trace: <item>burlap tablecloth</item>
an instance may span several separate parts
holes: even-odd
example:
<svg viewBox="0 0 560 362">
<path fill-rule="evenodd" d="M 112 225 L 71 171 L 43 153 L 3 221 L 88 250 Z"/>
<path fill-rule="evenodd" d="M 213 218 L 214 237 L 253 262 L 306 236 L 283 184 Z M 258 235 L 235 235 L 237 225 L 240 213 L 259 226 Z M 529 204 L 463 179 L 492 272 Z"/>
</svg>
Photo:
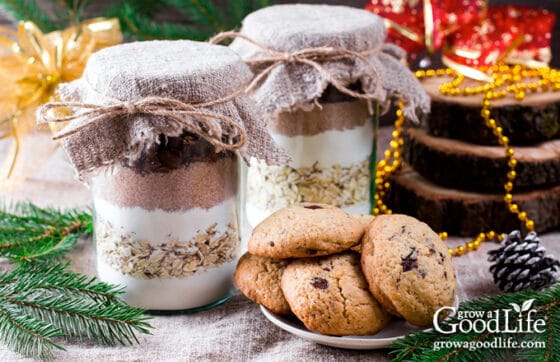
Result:
<svg viewBox="0 0 560 362">
<path fill-rule="evenodd" d="M 140 344 L 126 347 L 102 347 L 91 344 L 64 344 L 68 352 L 56 352 L 56 360 L 71 361 L 204 361 L 209 360 L 232 361 L 339 361 L 343 360 L 362 361 L 384 361 L 388 359 L 386 350 L 370 351 L 350 351 L 317 345 L 306 341 L 277 328 L 262 315 L 258 306 L 237 293 L 230 301 L 220 307 L 193 315 L 155 316 L 151 322 L 154 327 L 153 335 L 139 335 Z M 90 197 L 87 188 L 74 179 L 74 173 L 60 148 L 49 159 L 37 172 L 24 183 L 14 190 L 1 192 L 0 197 L 3 201 L 18 200 L 30 200 L 40 205 L 63 207 L 84 207 L 89 205 Z M 478 251 L 455 259 L 458 277 L 458 297 L 462 301 L 484 295 L 495 294 L 499 292 L 493 284 L 489 273 L 486 252 L 497 245 L 488 243 Z M 95 275 L 92 243 L 90 239 L 80 240 L 79 247 L 70 254 L 73 269 L 89 275 Z M 550 253 L 560 256 L 559 232 L 542 235 L 543 243 Z M 0 345 L 0 361 L 25 360 L 17 354 Z M 386 146 L 391 129 L 381 129 L 379 147 L 381 151 Z M 451 238 L 448 245 L 455 245 L 464 239 Z M 5 152 L 5 148 L 0 143 L 0 152 Z"/>
</svg>

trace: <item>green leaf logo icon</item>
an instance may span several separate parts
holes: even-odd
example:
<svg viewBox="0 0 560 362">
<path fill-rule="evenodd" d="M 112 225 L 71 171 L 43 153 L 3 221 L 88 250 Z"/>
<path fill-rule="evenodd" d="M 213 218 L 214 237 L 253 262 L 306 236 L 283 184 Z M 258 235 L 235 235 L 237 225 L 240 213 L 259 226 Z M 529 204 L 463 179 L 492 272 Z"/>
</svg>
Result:
<svg viewBox="0 0 560 362">
<path fill-rule="evenodd" d="M 522 304 L 521 311 L 522 312 L 530 310 L 533 303 L 535 299 L 529 299 Z"/>
<path fill-rule="evenodd" d="M 515 303 L 509 303 L 517 313 L 521 313 L 521 309 L 519 305 Z"/>
</svg>

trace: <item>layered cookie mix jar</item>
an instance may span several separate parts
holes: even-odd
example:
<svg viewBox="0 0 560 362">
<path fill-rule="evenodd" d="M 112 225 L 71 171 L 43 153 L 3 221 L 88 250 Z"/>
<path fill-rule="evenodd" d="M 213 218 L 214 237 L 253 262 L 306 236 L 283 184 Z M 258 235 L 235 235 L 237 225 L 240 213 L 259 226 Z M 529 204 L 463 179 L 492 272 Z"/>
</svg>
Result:
<svg viewBox="0 0 560 362">
<path fill-rule="evenodd" d="M 386 109 L 391 101 L 400 100 L 406 103 L 405 113 L 408 118 L 417 121 L 417 116 L 429 111 L 429 100 L 416 79 L 401 61 L 404 52 L 395 46 L 383 43 L 386 33 L 382 19 L 366 11 L 341 6 L 309 5 L 276 5 L 257 11 L 244 19 L 240 33 L 226 33 L 214 39 L 218 41 L 225 37 L 236 38 L 230 46 L 251 66 L 256 76 L 250 87 L 251 95 L 266 116 L 269 129 L 275 141 L 289 152 L 292 161 L 286 166 L 269 165 L 253 158 L 247 176 L 246 212 L 249 222 L 253 227 L 276 210 L 298 202 L 320 202 L 340 207 L 351 213 L 369 214 L 372 207 L 372 166 L 375 162 L 376 134 L 378 113 Z"/>
<path fill-rule="evenodd" d="M 257 119 L 251 102 L 241 93 L 252 76 L 251 71 L 235 53 L 226 47 L 187 41 L 134 42 L 106 49 L 92 56 L 81 79 L 61 86 L 60 96 L 65 102 L 46 104 L 39 114 L 43 121 L 71 121 L 58 135 L 74 166 L 92 190 L 95 210 L 95 244 L 98 276 L 102 281 L 125 286 L 124 300 L 132 305 L 153 310 L 179 310 L 209 307 L 227 299 L 232 287 L 232 276 L 238 256 L 239 240 L 238 205 L 238 182 L 239 156 L 246 159 L 253 157 L 275 164 L 285 156 L 274 145 L 262 122 Z"/>
</svg>

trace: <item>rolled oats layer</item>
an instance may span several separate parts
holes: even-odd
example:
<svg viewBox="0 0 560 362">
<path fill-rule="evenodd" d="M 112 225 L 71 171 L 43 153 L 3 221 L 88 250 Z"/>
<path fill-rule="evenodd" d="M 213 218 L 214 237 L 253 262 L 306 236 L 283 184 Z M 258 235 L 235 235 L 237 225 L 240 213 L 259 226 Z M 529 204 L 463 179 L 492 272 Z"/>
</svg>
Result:
<svg viewBox="0 0 560 362">
<path fill-rule="evenodd" d="M 246 217 L 250 225 L 254 227 L 275 211 L 298 202 L 319 202 L 337 206 L 352 214 L 366 214 L 371 211 L 370 194 L 371 176 L 370 166 L 376 145 L 375 121 L 367 114 L 367 108 L 362 102 L 350 101 L 339 101 L 334 103 L 326 103 L 309 110 L 299 110 L 291 112 L 285 112 L 269 122 L 274 140 L 288 151 L 292 159 L 287 166 L 269 166 L 253 159 L 247 175 Z"/>
<path fill-rule="evenodd" d="M 96 233 L 97 251 L 103 259 L 105 263 L 123 274 L 140 279 L 150 279 L 159 278 L 164 279 L 185 277 L 214 268 L 231 261 L 235 258 L 238 246 L 238 230 L 236 221 L 229 223 L 224 231 L 220 231 L 217 223 L 212 224 L 188 241 L 181 241 L 174 239 L 155 244 L 145 240 L 136 240 L 132 233 L 124 234 L 115 229 L 109 221 L 101 221 L 97 223 Z"/>
<path fill-rule="evenodd" d="M 144 308 L 159 310 L 174 310 L 194 308 L 212 303 L 228 295 L 232 285 L 231 277 L 237 255 L 239 240 L 237 213 L 238 162 L 235 154 L 228 151 L 217 151 L 210 143 L 195 135 L 186 133 L 178 137 L 162 137 L 156 146 L 142 150 L 141 157 L 133 161 L 125 160 L 108 172 L 99 172 L 91 178 L 96 219 L 95 234 L 97 253 L 97 270 L 101 280 L 126 287 L 123 296 L 128 303 Z"/>
<path fill-rule="evenodd" d="M 311 167 L 295 168 L 288 166 L 270 166 L 258 161 L 254 161 L 249 169 L 247 178 L 248 192 L 248 202 L 261 210 L 276 210 L 300 202 L 312 202 L 325 203 L 340 207 L 345 207 L 370 201 L 370 158 L 350 166 L 343 166 L 336 164 L 329 167 L 320 167 L 317 162 Z"/>
</svg>

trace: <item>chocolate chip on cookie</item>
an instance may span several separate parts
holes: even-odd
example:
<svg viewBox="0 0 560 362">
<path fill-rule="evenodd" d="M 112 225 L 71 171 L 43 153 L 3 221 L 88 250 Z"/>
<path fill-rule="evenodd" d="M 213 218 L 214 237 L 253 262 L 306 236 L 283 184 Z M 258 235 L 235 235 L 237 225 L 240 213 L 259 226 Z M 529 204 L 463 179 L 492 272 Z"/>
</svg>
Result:
<svg viewBox="0 0 560 362">
<path fill-rule="evenodd" d="M 390 319 L 390 315 L 384 311 L 368 290 L 367 283 L 361 271 L 359 256 L 351 251 L 340 254 L 317 258 L 312 258 L 294 260 L 284 271 L 281 282 L 281 286 L 285 296 L 293 312 L 304 324 L 308 329 L 319 333 L 338 336 L 347 335 L 363 335 L 374 334 L 386 326 Z"/>
<path fill-rule="evenodd" d="M 364 228 L 361 222 L 340 209 L 330 205 L 313 203 L 302 203 L 285 208 L 276 212 L 255 227 L 248 243 L 248 249 L 252 254 L 272 258 L 292 258 L 331 255 L 345 250 L 359 243 L 364 232 Z"/>
<path fill-rule="evenodd" d="M 448 253 L 446 245 L 440 238 L 428 225 L 406 215 L 382 215 L 376 217 L 369 226 L 362 240 L 362 269 L 367 280 L 371 291 L 378 301 L 391 313 L 404 318 L 413 325 L 426 326 L 431 325 L 433 316 L 436 310 L 444 306 L 451 306 L 454 302 L 456 286 L 455 273 L 452 258 Z"/>
</svg>

